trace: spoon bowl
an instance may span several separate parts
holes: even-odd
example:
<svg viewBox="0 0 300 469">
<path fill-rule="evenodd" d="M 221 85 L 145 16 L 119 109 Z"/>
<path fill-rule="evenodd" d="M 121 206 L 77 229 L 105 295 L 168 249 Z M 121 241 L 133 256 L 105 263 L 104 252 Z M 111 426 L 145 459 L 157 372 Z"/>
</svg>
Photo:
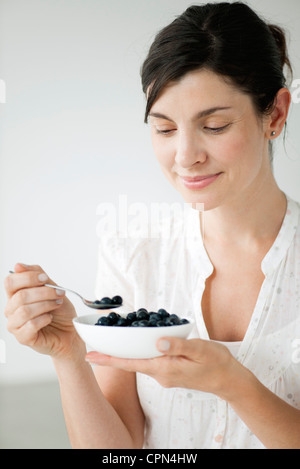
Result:
<svg viewBox="0 0 300 469">
<path fill-rule="evenodd" d="M 67 291 L 76 295 L 80 298 L 85 305 L 91 308 L 100 310 L 104 310 L 116 308 L 122 306 L 122 298 L 118 296 L 114 297 L 115 301 L 112 301 L 110 298 L 106 297 L 102 298 L 102 300 L 98 300 L 92 301 L 85 299 L 78 293 L 72 290 L 60 286 L 48 284 L 43 285 L 45 286 L 56 289 Z"/>
</svg>

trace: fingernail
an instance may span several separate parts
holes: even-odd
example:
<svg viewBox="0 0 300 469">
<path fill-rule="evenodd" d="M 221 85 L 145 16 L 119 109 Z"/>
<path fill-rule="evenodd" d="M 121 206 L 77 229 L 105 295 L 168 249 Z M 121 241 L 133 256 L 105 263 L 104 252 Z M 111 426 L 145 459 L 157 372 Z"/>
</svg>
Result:
<svg viewBox="0 0 300 469">
<path fill-rule="evenodd" d="M 97 365 L 97 364 L 92 357 L 87 357 L 89 356 L 85 357 L 85 361 L 91 364 L 92 365 Z"/>
<path fill-rule="evenodd" d="M 38 275 L 38 277 L 39 281 L 44 282 L 48 280 L 48 276 L 44 273 L 42 273 Z"/>
<path fill-rule="evenodd" d="M 168 340 L 164 339 L 163 339 L 159 341 L 158 346 L 159 350 L 163 352 L 167 351 L 168 349 L 169 351 L 170 346 L 170 342 Z"/>
<path fill-rule="evenodd" d="M 57 299 L 56 302 L 58 304 L 62 304 L 63 303 L 63 299 Z"/>
<path fill-rule="evenodd" d="M 99 364 L 100 360 L 102 365 L 102 361 L 104 365 L 104 361 L 107 357 L 108 358 L 110 357 L 106 355 L 98 352 L 95 352 L 91 351 L 85 356 L 85 360 L 90 363 L 93 364 Z"/>
<path fill-rule="evenodd" d="M 64 295 L 65 293 L 65 291 L 64 290 L 56 289 L 56 294 L 60 296 Z"/>
<path fill-rule="evenodd" d="M 98 356 L 97 352 L 88 352 L 85 357 L 86 362 L 87 361 L 91 361 L 97 357 Z"/>
</svg>

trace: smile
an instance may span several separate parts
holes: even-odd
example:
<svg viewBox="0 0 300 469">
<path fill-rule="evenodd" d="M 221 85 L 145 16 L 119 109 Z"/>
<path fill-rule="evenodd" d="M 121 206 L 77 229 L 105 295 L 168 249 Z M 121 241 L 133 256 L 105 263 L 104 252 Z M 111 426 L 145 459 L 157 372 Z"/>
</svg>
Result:
<svg viewBox="0 0 300 469">
<path fill-rule="evenodd" d="M 198 190 L 203 188 L 206 187 L 214 182 L 222 173 L 220 172 L 221 173 L 217 173 L 208 175 L 193 177 L 184 177 L 180 176 L 180 178 L 183 184 L 186 188 L 194 190 Z"/>
</svg>

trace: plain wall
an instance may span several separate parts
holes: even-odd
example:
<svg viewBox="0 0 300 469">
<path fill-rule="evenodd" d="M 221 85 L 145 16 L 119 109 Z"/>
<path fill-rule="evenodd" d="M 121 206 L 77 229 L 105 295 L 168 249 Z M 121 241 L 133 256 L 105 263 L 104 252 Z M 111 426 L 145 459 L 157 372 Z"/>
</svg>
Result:
<svg viewBox="0 0 300 469">
<path fill-rule="evenodd" d="M 155 33 L 194 2 L 184 0 L 14 0 L 1 0 L 0 5 L 0 79 L 6 82 L 6 104 L 0 103 L 0 250 L 0 342 L 5 363 L 0 363 L 0 380 L 3 384 L 46 380 L 54 376 L 51 359 L 18 344 L 15 338 L 6 331 L 6 320 L 3 314 L 6 298 L 3 286 L 3 279 L 16 262 L 41 265 L 54 281 L 79 292 L 87 298 L 93 298 L 97 266 L 98 224 L 97 206 L 104 202 L 111 202 L 117 205 L 121 194 L 126 195 L 128 202 L 166 202 L 181 201 L 180 197 L 168 184 L 161 172 L 152 151 L 148 127 L 143 122 L 145 100 L 140 85 L 140 67 Z M 299 130 L 300 104 L 293 103 L 288 122 L 288 133 L 284 150 L 281 137 L 276 141 L 274 170 L 280 187 L 290 196 L 300 201 L 300 134 Z M 290 34 L 290 49 L 294 70 L 294 78 L 300 77 L 300 34 L 299 30 L 300 4 L 298 0 L 279 2 L 272 0 L 261 0 L 247 2 L 267 18 L 286 27 Z M 86 312 L 78 301 L 73 298 L 79 314 Z"/>
</svg>

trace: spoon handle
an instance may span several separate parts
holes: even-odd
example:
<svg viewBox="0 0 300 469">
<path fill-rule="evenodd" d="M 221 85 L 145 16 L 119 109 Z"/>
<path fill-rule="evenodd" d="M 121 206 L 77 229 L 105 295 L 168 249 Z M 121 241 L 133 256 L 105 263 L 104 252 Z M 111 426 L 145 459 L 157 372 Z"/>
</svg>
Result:
<svg viewBox="0 0 300 469">
<path fill-rule="evenodd" d="M 78 293 L 74 291 L 67 288 L 55 285 L 47 284 L 44 285 L 44 286 L 52 288 L 61 290 L 70 292 L 77 295 L 79 297 L 83 300 L 83 297 Z"/>
</svg>

